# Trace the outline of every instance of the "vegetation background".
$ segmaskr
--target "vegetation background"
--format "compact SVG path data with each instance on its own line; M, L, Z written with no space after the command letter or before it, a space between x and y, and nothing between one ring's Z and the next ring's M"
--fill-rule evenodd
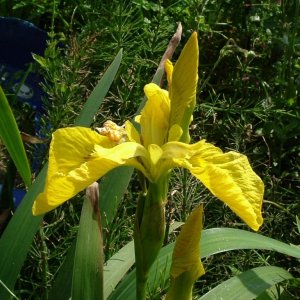
M87 0L65 1L60 0L10 1L0 0L0 13L4 16L16 17L28 20L49 33L49 40L44 59L40 59L35 67L45 79L42 86L46 94L44 101L46 112L41 121L43 137L50 138L54 129L72 124L81 107L106 68L122 47L124 52L122 64L104 104L95 119L94 126L100 126L108 118L120 124L133 117L143 97L143 86L151 80L165 49L179 22L183 25L183 36L181 46L177 49L174 61L191 32L195 30L199 32L200 57L198 99L192 126L193 140L204 138L225 150L236 150L247 155L253 167L263 180L266 187L263 209L265 221L261 231L265 235L289 243L299 245L300 185L299 139L300 129L299 99L300 85L300 1L209 0L153 1L142 0L128 1L107 1ZM22 299L36 299L51 286L67 251L76 235L81 205L81 196L45 217L42 234L37 234L17 284L15 292ZM168 219L184 221L192 208L203 202L205 211L205 228L220 227L246 228L227 208L205 191L202 185L183 171L175 171L170 188L170 203L168 207ZM236 253L227 253L209 258L205 261L206 275L197 282L196 293L200 295L227 278L251 267L270 264L284 267L298 278L300 271L299 262L282 255L247 250ZM134 177L132 189L128 190L115 218L105 229L105 255L107 259L132 238L136 190ZM34 113L24 104L14 105L14 112L24 131L34 135L33 128L22 122L34 117ZM287 284L281 287L285 289L285 299L300 299L299 285ZM0 146L1 169L6 169L5 150ZM159 286L151 299L161 299L161 290ZM46 150L41 159L47 161ZM28 154L33 150L28 146Z

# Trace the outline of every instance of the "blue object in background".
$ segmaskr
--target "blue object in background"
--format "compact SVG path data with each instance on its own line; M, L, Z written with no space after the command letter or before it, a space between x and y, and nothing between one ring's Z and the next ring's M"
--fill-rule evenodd
M14 206L16 209L21 202L26 193L23 189L14 189L13 192L13 200ZM3 185L1 183L0 186L0 193L1 193Z
M31 23L30 22L10 17L0 17L0 83L2 86L10 88L12 93L16 92L18 85L18 72L20 75L20 71L24 74L28 67L29 63L33 62L32 53L43 56L47 43L47 32L40 29ZM29 103L35 110L42 111L42 102L41 100L43 93L39 86L42 78L36 74L30 73L18 94L18 100Z
M28 69L29 64L34 61L31 53L43 56L47 43L47 32L40 29L31 23L20 19L9 17L0 17L0 85L12 93L17 92L21 81L25 73ZM42 79L39 75L31 72L27 77L24 83L19 90L17 96L17 100L29 103L35 112L34 126L35 126L36 135L39 135L40 127L39 123L41 115L45 112L43 111L42 98L44 94L39 85ZM15 208L19 205L26 192L20 189L14 189L13 194ZM32 169L35 170L39 169L40 160L33 157L32 165ZM38 145L35 150L35 154L43 152L43 145ZM1 193L1 185L0 188Z

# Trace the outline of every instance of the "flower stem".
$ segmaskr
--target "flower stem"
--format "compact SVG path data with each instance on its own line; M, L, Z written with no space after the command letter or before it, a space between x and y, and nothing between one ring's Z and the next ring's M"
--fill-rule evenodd
M136 213L134 233L135 252L136 262L136 300L146 300L146 291L148 275L149 271L157 256L162 246L165 232L165 208L168 185L168 176L166 176L157 183L149 183L148 188L146 193L141 193L138 201Z

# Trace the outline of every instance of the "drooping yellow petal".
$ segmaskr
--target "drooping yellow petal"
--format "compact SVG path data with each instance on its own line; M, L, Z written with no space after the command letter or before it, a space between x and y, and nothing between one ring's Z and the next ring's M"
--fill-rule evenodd
M33 214L36 215L50 211L69 199L114 168L118 166L125 165L133 166L145 173L143 166L134 158L138 156L148 155L143 146L134 142L126 142L121 144L117 144L111 141L108 137L102 136L88 128L80 127L66 128L57 130L53 135L52 141L50 147L48 172L44 192L39 195L33 205Z
M208 143L202 141L192 145L175 142L168 143L163 147L164 153L163 158L168 159L172 159L175 165L186 168L206 186L214 195L225 203L244 221L254 230L258 230L263 222L261 211L264 190L264 186L262 181L252 169L246 156L232 151L224 154L220 149Z
M191 117L196 103L196 91L198 79L198 45L197 34L194 32L189 39L181 53L180 57L176 63L173 71L168 61L166 64L167 78L172 74L172 80L169 79L169 85L171 106L170 117L170 125L179 124L183 130L183 135L181 139L182 142L189 142L189 135L188 128L191 121Z
M169 124L169 117L170 107L168 95L168 92L162 89L154 83L151 83L146 85L144 89L147 99L147 101L141 113L140 122L141 128L141 132L143 139L143 143L146 149L150 144L156 144L160 147L166 141L168 132Z

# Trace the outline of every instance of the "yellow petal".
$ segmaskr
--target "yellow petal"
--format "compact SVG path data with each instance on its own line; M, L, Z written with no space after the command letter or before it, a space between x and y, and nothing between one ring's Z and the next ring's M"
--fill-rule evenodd
M140 144L141 143L140 138L139 132L138 132L134 126L130 121L126 121L125 124L125 128L127 136L129 141L133 141Z
M144 171L140 163L134 157L147 155L147 151L139 144L132 142L128 142L120 144L113 143L109 138L102 136L88 128L78 127L72 128L66 128L57 130L53 135L52 141L50 147L48 172L44 192L40 194L35 201L33 207L33 214L36 215L47 212L53 209L69 199L114 168L123 165L127 165L136 167Z
M189 141L188 127L191 121L191 117L196 101L196 92L198 77L198 45L197 34L194 32L183 49L179 58L174 67L172 78L169 82L171 82L170 91L171 108L170 115L170 125L179 124L183 130L183 135L180 141L187 142ZM169 77L172 72L168 62L166 65L166 70Z
M157 164L163 153L163 151L159 146L155 144L152 144L148 146L149 157L150 167L151 178L153 182L154 181L159 178L162 174L157 166Z
M162 89L154 83L151 83L146 85L144 89L147 99L147 101L141 113L140 123L141 127L141 132L143 139L143 143L146 149L150 144L156 144L160 146L166 141L169 125L169 115L170 107L168 95L168 92Z
M168 136L168 140L169 142L172 141L179 141L181 137L183 132L181 127L177 124L175 124L170 128Z
M201 232L203 227L202 222L203 206L201 205L193 211L187 219L186 223L183 225L179 235L176 240L172 258L172 263L170 271L171 276L175 278L185 272L190 272L191 285L196 280L205 273L200 259L200 244Z
M134 120L136 123L140 124L141 115L136 115L138 116L135 116Z
M246 156L235 152L224 153L218 148L209 143L201 142L191 145L175 142L168 143L163 147L164 153L163 158L168 159L172 159L175 166L180 166L189 169L191 173L201 181L214 195L225 203L245 222L254 230L258 230L263 222L261 211L264 190L264 186L262 181L252 169Z
M169 86L169 90L170 92L170 88L172 85L172 80L173 70L174 68L172 63L168 58L165 63L165 70L167 75L167 79Z

